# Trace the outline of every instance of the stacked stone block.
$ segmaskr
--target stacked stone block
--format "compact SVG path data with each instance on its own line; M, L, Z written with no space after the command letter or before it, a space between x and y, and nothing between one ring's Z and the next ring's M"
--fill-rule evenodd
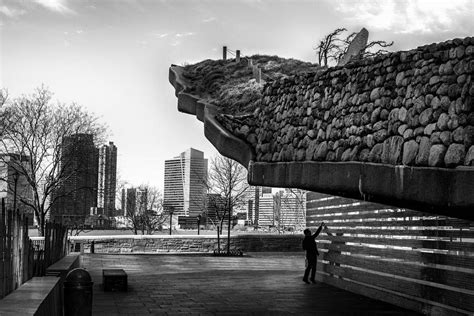
M415 166L445 167L474 166L474 88L472 82L474 70L474 38L470 37L425 46L409 51L397 52L353 62L343 67L335 67L316 73L286 78L266 84L260 106L253 114L241 117L222 115L217 118L233 134L251 144L255 151L257 161L268 162L313 161L327 161L338 162L353 161Z

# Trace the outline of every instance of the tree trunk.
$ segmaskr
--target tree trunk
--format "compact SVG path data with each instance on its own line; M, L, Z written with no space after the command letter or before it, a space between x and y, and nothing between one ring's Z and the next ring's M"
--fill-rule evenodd
M230 254L230 236L231 224L232 210L233 209L229 208L228 221L228 227L227 250L227 254Z
M45 215L41 212L40 212L38 217L37 215L38 226L38 230L39 236L44 237L45 235Z
M219 223L217 226L217 237L218 249L218 253L220 253L220 235L219 230L220 232Z

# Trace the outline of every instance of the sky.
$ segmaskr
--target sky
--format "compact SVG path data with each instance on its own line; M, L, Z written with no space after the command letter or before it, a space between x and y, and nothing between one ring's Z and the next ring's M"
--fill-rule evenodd
M66 103L76 102L99 117L110 129L110 139L118 148L118 176L133 185L147 184L164 188L164 160L173 158L190 147L203 151L208 159L218 153L204 135L203 126L195 117L177 111L177 100L168 78L170 64L190 64L206 59L220 59L223 45L232 50L240 49L244 57L259 53L316 62L315 46L322 37L336 28L344 27L353 33L364 27L369 30L369 40L383 40L396 42L390 50L406 50L427 44L474 35L474 0L389 0L379 1L331 0L295 1L263 0L135 0L0 0L0 88L7 88L11 98L31 93L43 84L54 93L53 99Z

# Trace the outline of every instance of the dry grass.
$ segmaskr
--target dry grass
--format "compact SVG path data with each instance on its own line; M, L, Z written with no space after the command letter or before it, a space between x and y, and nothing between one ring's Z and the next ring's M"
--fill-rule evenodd
M189 88L185 91L196 95L208 102L217 106L221 109L222 113L235 114L242 114L251 113L258 105L261 99L264 83L292 75L318 71L320 68L318 65L292 59L286 59L275 56L255 55L250 57L254 65L258 65L262 70L262 79L265 81L259 84L252 78L252 71L248 64L248 58L242 58L239 64L233 60L206 60L193 65L188 65L184 67L184 76L188 83Z

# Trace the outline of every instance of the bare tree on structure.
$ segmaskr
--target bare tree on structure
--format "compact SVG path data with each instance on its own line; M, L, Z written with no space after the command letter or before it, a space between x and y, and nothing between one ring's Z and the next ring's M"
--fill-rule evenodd
M52 93L42 86L35 93L6 101L2 90L0 100L4 100L4 114L7 118L7 124L3 127L0 139L0 152L11 153L28 158L28 164L19 164L18 173L25 178L32 191L32 198L19 196L17 200L32 209L38 224L39 235L44 236L46 216L57 199L63 197L71 192L56 193L60 187L78 171L71 167L71 162L65 160L62 156L62 146L64 138L79 133L94 135L96 143L101 143L105 139L107 128L99 122L97 117L87 112L80 106L76 104L67 105L59 103L55 104L51 103Z
M229 158L219 155L211 159L208 185L209 191L221 197L220 199L216 199L216 210L219 214L218 221L219 222L217 231L218 243L218 250L220 253L220 232L221 234L224 220L228 218L228 229L227 252L229 255L230 251L230 237L231 221L233 213L233 209L244 202L245 191L248 189L249 185L247 181L247 173L245 168L237 162Z
M348 30L345 28L338 28L325 36L314 49L316 51L318 58L318 63L322 66L328 66L332 63L338 63L343 57L352 41L358 33L354 32L345 37L341 35ZM361 57L372 57L389 52L383 48L392 46L395 42L388 42L380 40L368 42L364 49L363 48Z

